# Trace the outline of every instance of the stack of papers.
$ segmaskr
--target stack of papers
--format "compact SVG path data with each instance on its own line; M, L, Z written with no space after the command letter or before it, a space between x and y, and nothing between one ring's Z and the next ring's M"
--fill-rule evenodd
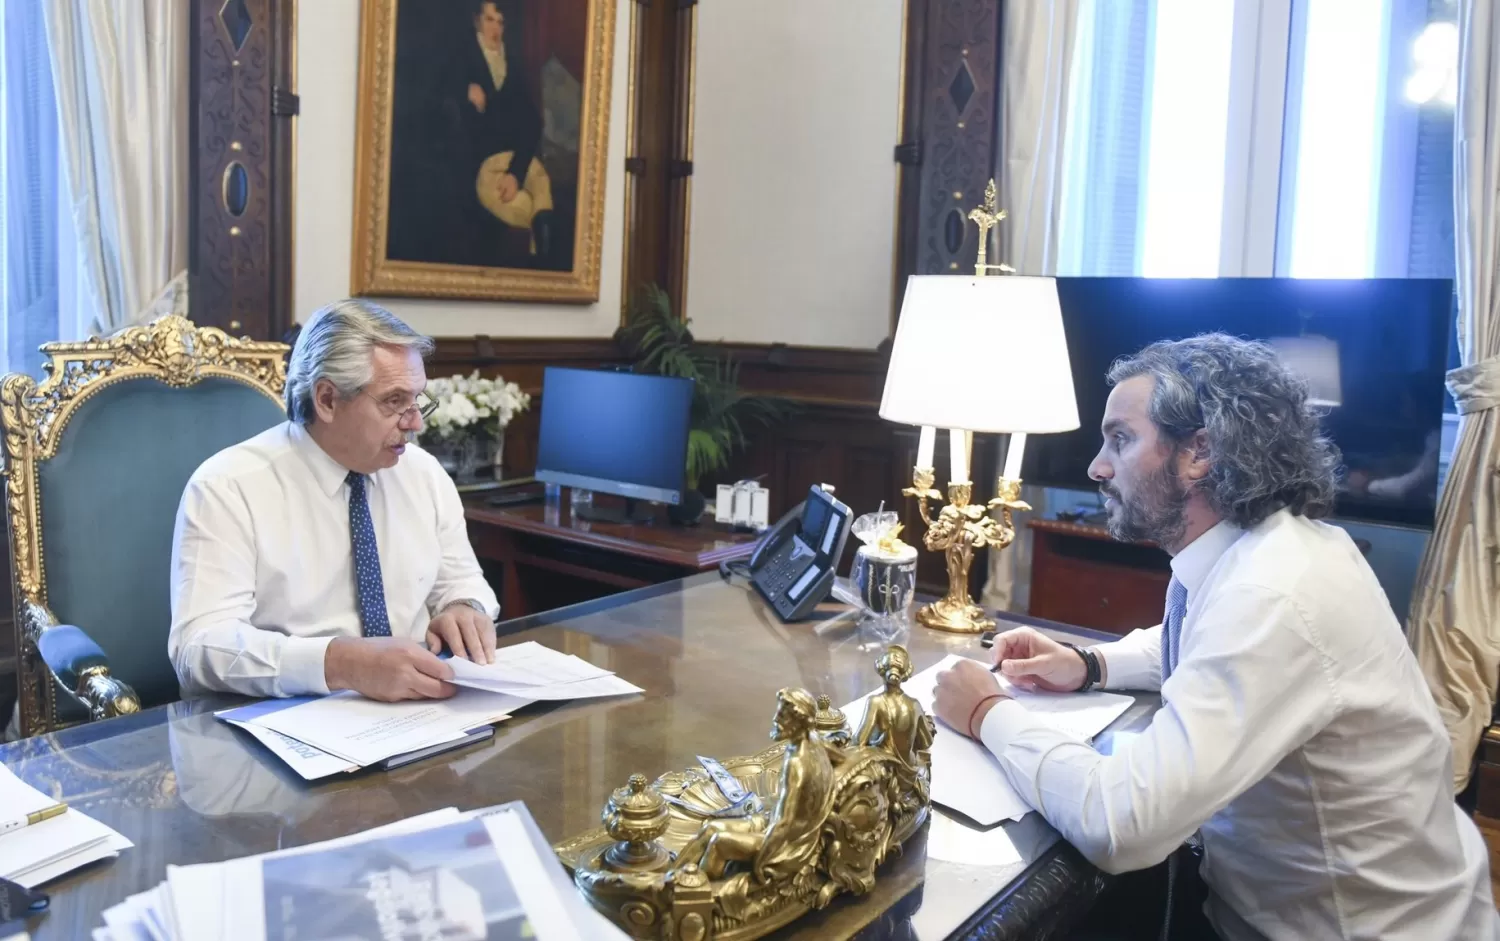
M70 807L53 817L0 833L0 876L29 889L42 884L89 863L118 856L120 851L134 845L113 829ZM13 821L26 819L27 815L55 806L57 801L24 783L4 765L0 765L0 830Z
M494 663L483 665L454 657L448 661L454 672L454 683L461 686L503 693L529 700L561 700L613 696L644 692L621 678L576 656L560 653L533 641L495 650Z
M987 826L1006 820L1018 820L1032 810L1007 779L998 761L985 746L937 721L937 731L931 752L932 770L932 800ZM1071 693L1030 692L1013 686L1004 677L995 674L1004 691L1041 721L1086 743L1124 713L1135 702L1131 696L1103 692ZM949 669L963 658L952 654L934 666L915 675L902 686L932 714L937 674ZM854 730L858 730L869 694L843 708Z
M448 659L460 692L448 700L379 703L347 691L326 696L265 700L215 714L222 720L244 729L307 781L383 763L389 767L493 735L491 726L533 702L614 696L643 692L640 688L579 658L529 642L496 650L493 664L481 665L456 657Z
M219 863L168 867L166 881L103 912L105 925L93 932L94 941L285 941L310 938L535 938L545 941L583 939L623 939L625 935L591 909L574 888L523 804L511 803L467 814L448 808L336 840Z

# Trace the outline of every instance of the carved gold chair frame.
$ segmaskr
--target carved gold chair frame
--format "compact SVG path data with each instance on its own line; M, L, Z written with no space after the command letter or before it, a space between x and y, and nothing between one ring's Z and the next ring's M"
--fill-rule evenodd
M285 383L287 345L232 337L217 328L197 327L175 313L101 339L43 344L46 377L39 385L31 375L9 374L0 383L0 423L4 436L4 469L16 638L20 733L23 737L58 729L58 690L77 698L89 711L91 720L138 711L140 703L130 685L110 675L107 664L81 669L70 687L47 665L38 646L43 632L59 624L48 603L37 468L55 455L71 417L84 402L110 386L133 379L154 378L173 388L185 388L214 376L247 385L280 403Z

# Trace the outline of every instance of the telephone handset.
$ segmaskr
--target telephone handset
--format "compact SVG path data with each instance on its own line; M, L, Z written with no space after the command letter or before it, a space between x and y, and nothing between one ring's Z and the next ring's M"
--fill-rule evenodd
M851 523L851 510L820 486L814 485L805 501L784 515L759 541L748 563L751 581L784 621L793 621L805 617L831 593L836 569L844 550Z

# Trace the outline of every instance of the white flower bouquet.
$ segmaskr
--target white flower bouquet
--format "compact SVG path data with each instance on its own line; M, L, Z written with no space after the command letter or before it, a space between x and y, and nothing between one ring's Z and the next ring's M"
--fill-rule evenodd
M480 377L477 371L468 376L459 375L429 380L425 393L437 406L426 420L422 438L424 442L469 437L495 441L516 415L530 407L530 396L512 382Z
M429 380L425 393L435 407L425 419L419 441L460 484L477 480L480 467L493 464L496 478L500 478L505 428L516 415L529 407L531 398L512 382L481 377L476 371L468 376L459 375Z

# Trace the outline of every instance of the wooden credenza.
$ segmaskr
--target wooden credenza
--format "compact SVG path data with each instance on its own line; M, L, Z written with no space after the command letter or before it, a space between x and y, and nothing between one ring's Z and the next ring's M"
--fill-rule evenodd
M1030 614L1040 618L1075 624L1122 635L1134 629L1160 623L1171 572L1169 555L1152 542L1115 542L1103 527L1051 520L1031 520L1028 525L1034 535L1030 596Z
M469 535L478 559L498 591L502 619L509 620L713 570L722 562L749 557L757 535L714 523L711 517L692 527L671 525L661 511L649 523L607 523L573 519L567 498L553 503L490 506L482 493L470 495L464 502ZM596 494L596 500L609 501L615 499Z

